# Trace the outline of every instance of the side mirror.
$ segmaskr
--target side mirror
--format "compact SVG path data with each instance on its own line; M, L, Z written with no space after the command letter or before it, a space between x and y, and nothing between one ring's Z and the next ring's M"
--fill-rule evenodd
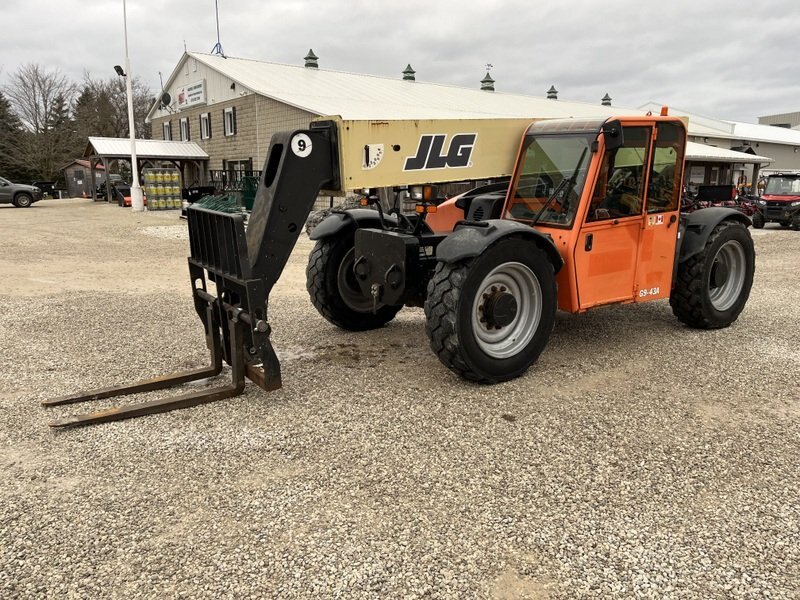
M606 150L612 150L620 148L624 145L624 141L623 128L618 120L609 120L603 124L602 132L603 132Z

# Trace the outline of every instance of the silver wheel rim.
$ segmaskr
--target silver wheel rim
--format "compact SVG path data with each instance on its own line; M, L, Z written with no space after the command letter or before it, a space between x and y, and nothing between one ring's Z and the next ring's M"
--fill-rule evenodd
M746 258L744 249L738 241L730 240L720 247L713 259L711 272L709 276L709 296L712 306L719 311L724 311L730 309L738 299L744 286L746 267ZM727 268L727 278L718 287L714 287L714 271L718 268Z
M538 328L542 313L542 293L540 284L531 269L523 264L514 262L503 264L495 268L483 279L473 302L471 313L472 330L476 341L481 350L493 358L502 359L511 357L522 351L530 342ZM503 288L514 297L517 305L517 311L511 324L498 328L490 328L486 322L480 322L483 317L480 309L485 300L485 295L493 293L492 287Z

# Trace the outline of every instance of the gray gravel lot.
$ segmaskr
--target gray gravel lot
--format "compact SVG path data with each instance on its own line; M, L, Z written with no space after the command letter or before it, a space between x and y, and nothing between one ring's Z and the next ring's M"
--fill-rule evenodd
M312 243L302 237L271 300L273 340L283 361L284 389L268 394L249 383L244 396L193 409L87 428L52 432L46 421L75 411L75 407L44 410L39 400L203 364L206 359L202 327L191 307L186 265L187 244L175 212L137 215L114 205L45 200L26 210L0 207L0 469L0 598L320 598L573 598L577 597L790 598L800 596L800 278L800 233L770 227L756 232L757 274L750 302L737 323L723 331L701 332L680 325L665 302L602 309L579 316L559 314L552 340L533 370L520 379L488 388L457 380L429 351L421 309L406 309L383 330L357 334L337 330L316 314L305 293L303 268ZM98 401L90 409L112 406L115 401Z

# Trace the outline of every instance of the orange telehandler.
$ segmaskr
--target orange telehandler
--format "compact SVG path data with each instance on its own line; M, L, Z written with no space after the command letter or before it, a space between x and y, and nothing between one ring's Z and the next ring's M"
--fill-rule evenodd
M158 389L220 373L223 361L232 366L232 385L53 421L55 427L113 420L196 405L240 394L247 377L266 390L280 388L280 366L270 341L268 299L320 191L364 190L366 207L334 212L314 229L310 237L316 242L307 266L307 287L313 304L325 319L346 330L368 330L386 325L405 305L424 306L429 343L443 364L463 378L491 384L520 376L536 361L550 337L557 309L578 313L603 305L669 299L674 314L688 326L709 329L725 327L736 321L749 296L754 272L754 250L747 216L730 208L709 208L681 215L680 202L686 141L685 122L663 115L531 121L517 120L346 121L336 117L314 121L309 129L273 135L253 211L246 230L242 216L192 206L188 211L190 246L189 268L196 312L204 324L212 366L124 386L84 392L43 403L50 406ZM439 204L432 182L507 177L505 181L481 187ZM375 187L402 186L416 203L414 214L381 208Z

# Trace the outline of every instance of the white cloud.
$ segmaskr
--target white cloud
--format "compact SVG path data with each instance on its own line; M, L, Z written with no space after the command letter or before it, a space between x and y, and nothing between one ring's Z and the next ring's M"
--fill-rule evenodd
M563 99L598 102L607 91L618 105L635 107L651 99L717 117L754 121L758 115L800 110L800 80L797 76L796 43L800 4L793 0L766 0L758 3L726 0L651 2L636 0L486 1L477 6L461 1L277 0L220 0L221 43L227 55L299 64L309 48L315 49L323 68L398 77L409 62L421 80L477 87L489 61L497 90L542 95L554 83ZM78 82L86 69L95 77L112 76L114 64L124 64L122 0L87 3L76 0L4 0L0 13L5 35L0 36L0 82L21 64L31 62L58 69ZM184 49L209 53L216 42L213 0L127 0L131 69L158 92L159 70L166 80Z

